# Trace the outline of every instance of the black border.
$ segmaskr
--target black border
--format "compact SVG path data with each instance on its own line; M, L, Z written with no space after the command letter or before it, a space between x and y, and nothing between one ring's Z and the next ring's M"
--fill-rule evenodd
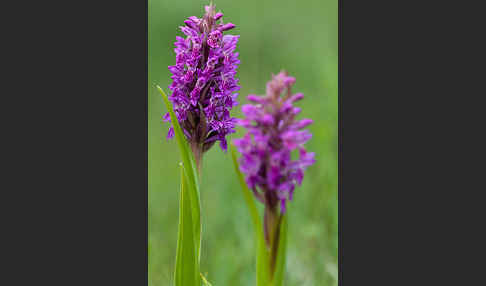
M14 62L11 74L19 73L19 82L8 79L13 87L10 98L19 100L16 104L8 104L10 110L20 106L9 118L12 125L21 123L14 134L3 134L2 139L12 139L16 145L6 150L14 156L10 169L19 173L17 177L10 173L4 177L13 179L9 187L1 188L17 198L3 200L14 207L6 212L13 229L3 228L2 233L11 235L13 239L7 244L12 254L2 253L11 266L7 274L12 276L14 284L32 284L23 281L32 279L34 283L57 285L148 285L148 279L148 224L148 126L147 122L148 104L148 1L88 1L68 3L56 3L20 4L18 16L13 9L8 12L16 16L9 28L13 37L4 41L15 45L15 51L6 53Z

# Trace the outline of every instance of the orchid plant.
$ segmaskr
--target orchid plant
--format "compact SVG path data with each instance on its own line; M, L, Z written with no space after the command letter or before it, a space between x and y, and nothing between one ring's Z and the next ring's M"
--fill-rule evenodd
M201 282L207 283L200 273L200 255L201 233L199 176L202 166L203 155L218 141L222 150L227 151L227 135L234 132L235 118L230 117L230 110L237 104L235 91L240 90L236 76L236 70L239 63L238 54L235 50L239 35L222 35L236 26L231 23L222 23L223 13L215 11L215 5L205 6L205 15L201 18L193 16L184 21L185 25L180 27L185 37L177 36L175 44L176 64L168 67L172 75L172 82L169 87L173 94L167 96L161 88L157 86L169 111L163 118L172 124L168 132L167 139L176 138L182 156L179 225L174 282L176 286L184 286L201 285Z
M314 163L314 153L307 152L303 145L312 137L304 128L313 122L309 119L294 119L301 110L292 104L304 97L301 93L292 94L291 89L296 80L283 71L274 76L266 87L266 94L262 96L250 95L246 98L253 103L241 106L245 118L237 120L229 115L232 108L238 104L237 99L239 87L235 72L240 62L235 51L239 35L224 34L236 26L231 23L223 23L221 12L216 12L214 5L205 6L205 13L202 18L189 17L180 28L186 37L176 37L175 47L176 63L168 68L172 74L169 89L173 92L168 96L157 86L169 112L162 117L171 124L167 135L168 139L176 138L182 158L180 165L181 180L178 236L174 280L175 286L191 286L210 285L200 271L201 222L200 213L200 191L199 182L204 154L218 142L221 149L226 152L228 148L227 136L235 131L235 124L248 129L244 137L233 141L232 157L254 225L257 250L257 274L256 281L258 286L282 286L284 276L287 229L287 203L292 200L295 188L302 183L305 169ZM255 205L255 200L262 202L264 209L262 221ZM297 152L300 158L292 160L292 152ZM236 149L242 154L237 158Z
M255 104L242 105L242 112L246 117L238 121L239 125L245 127L248 131L243 138L234 140L234 145L242 155L237 161L236 152L232 150L234 164L245 194L245 198L251 213L256 232L257 250L257 286L269 285L276 286L282 285L285 265L286 239L287 223L286 218L287 204L293 197L295 186L302 183L305 169L315 162L314 153L308 152L303 145L311 138L311 133L302 129L313 123L311 119L295 120L296 115L302 110L292 104L304 97L302 93L292 94L291 89L296 79L283 71L273 77L266 87L266 95L262 96L250 95L246 98ZM263 225L260 220L253 197L264 205ZM291 160L292 151L298 151L299 159Z

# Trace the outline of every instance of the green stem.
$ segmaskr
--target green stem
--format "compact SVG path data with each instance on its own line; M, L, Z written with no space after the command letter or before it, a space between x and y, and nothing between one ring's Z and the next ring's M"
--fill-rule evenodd
M190 144L190 146L194 155L198 172L200 178L201 174L202 160L203 155L202 144L201 144L197 142L191 141Z
M282 219L282 215L278 214L278 208L275 206L270 208L267 204L264 211L264 233L265 239L269 253L269 260L270 280L273 280L278 252L279 243L280 237L280 228Z

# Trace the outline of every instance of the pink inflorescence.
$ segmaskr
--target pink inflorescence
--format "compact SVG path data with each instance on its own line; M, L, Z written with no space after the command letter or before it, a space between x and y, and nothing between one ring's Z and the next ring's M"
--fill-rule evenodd
M295 184L301 184L306 167L315 163L314 153L308 153L302 145L312 137L311 133L302 129L312 123L312 119L295 120L295 116L301 111L299 107L294 107L293 103L303 98L303 93L291 94L291 87L295 82L295 78L288 76L284 70L273 77L271 81L267 83L266 95L262 96L250 95L246 98L255 104L242 105L242 111L247 118L238 121L239 125L245 127L248 131L243 138L234 140L234 144L242 155L239 161L241 170L245 175L246 182L259 200L272 208L280 201L281 211L285 212L286 200L292 200ZM297 149L300 157L296 160L291 160L291 152Z
M172 75L173 82L169 87L173 94L169 97L173 104L175 113L187 139L194 143L200 144L203 151L207 151L216 141L220 141L220 145L223 150L227 150L226 135L234 132L235 118L230 117L230 109L238 104L236 98L238 94L234 92L240 89L238 81L235 77L237 67L239 63L238 54L235 50L239 35L223 35L223 32L236 27L231 23L222 24L222 12L215 13L215 6L205 6L206 13L201 19L194 16L188 18L180 28L187 38L177 37L175 42L176 64L168 67ZM174 134L174 128L170 127L167 138L172 138ZM171 121L168 112L164 117L165 121Z

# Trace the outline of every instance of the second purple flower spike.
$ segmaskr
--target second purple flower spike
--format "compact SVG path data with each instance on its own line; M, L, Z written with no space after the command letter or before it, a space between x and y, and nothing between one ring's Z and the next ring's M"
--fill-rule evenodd
M214 5L205 6L206 13L202 18L190 17L185 22L185 26L179 27L187 38L177 37L175 42L176 64L168 67L172 75L173 82L169 87L173 94L168 98L173 102L174 110L199 165L203 153L211 148L215 142L219 141L222 149L226 151L227 147L226 135L234 132L235 118L230 117L230 110L237 105L236 98L238 94L234 92L240 89L238 81L235 77L237 67L239 63L238 54L235 50L239 35L223 35L224 32L235 27L232 23L222 23L222 12L216 13ZM175 132L171 126L167 137L172 138ZM163 118L170 122L170 118L167 113Z
M302 93L291 94L291 86L295 83L295 79L283 71L273 77L267 84L265 96L248 95L248 99L255 105L248 104L241 107L246 118L239 121L239 124L248 129L248 133L241 139L234 140L234 144L242 155L240 159L240 167L245 176L248 185L253 191L257 199L264 203L267 209L275 212L276 205L280 201L280 209L283 214L286 208L286 200L292 200L295 184L301 184L306 167L314 163L314 153L308 153L303 144L311 138L311 134L306 130L301 130L312 123L312 119L295 120L295 116L300 112L300 108L294 107L293 103L304 98ZM291 161L291 154L292 150L298 150L299 158Z
M270 280L274 277L280 245L280 231L282 227L284 215L286 211L286 202L292 199L296 183L301 185L304 174L304 170L315 162L314 153L308 153L303 145L311 138L311 134L306 130L301 130L312 123L311 119L296 120L295 116L300 112L300 108L294 107L293 103L304 98L302 93L292 94L291 87L295 82L295 78L288 76L287 72L283 71L273 77L271 81L267 83L266 95L262 96L249 95L247 99L254 103L242 106L242 110L246 118L238 121L238 123L249 130L242 139L234 140L234 144L242 155L239 160L239 165L248 186L253 192L256 198L264 204L263 233L269 256ZM299 159L292 160L292 151L299 152Z

